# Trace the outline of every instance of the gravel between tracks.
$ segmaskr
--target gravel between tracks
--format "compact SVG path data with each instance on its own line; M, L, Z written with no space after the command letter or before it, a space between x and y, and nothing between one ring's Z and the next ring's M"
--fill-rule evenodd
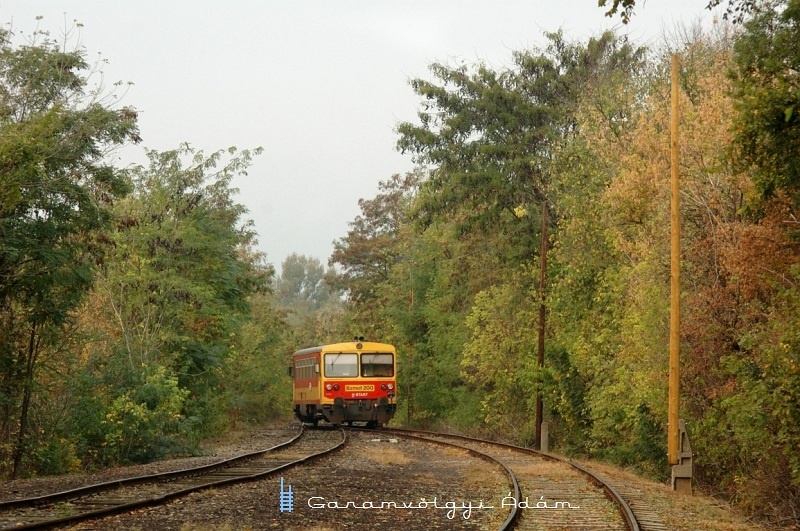
M348 447L330 456L292 469L282 474L286 488L291 484L294 500L293 512L281 512L279 507L280 477L276 476L267 479L191 494L162 506L143 509L74 526L68 529L115 529L138 530L161 529L190 530L251 530L338 531L343 529L419 531L461 529L497 529L507 515L507 509L499 509L499 502L509 489L505 475L497 466L471 457L463 450L438 448L427 444L371 433L351 433ZM435 509L432 504L426 508L402 508L402 503L434 502L434 496L441 507L451 502L458 506L471 501L476 507L482 499L486 505L496 501L497 509L472 510L467 519L461 510ZM326 505L334 502L345 507L349 501L359 506L396 502L398 507L336 509Z
M405 500L418 502L419 498L477 502L505 496L505 477L488 464L456 451L442 451L426 445L406 443L402 438L396 443L387 442L388 435L377 432L352 438L351 448L311 464L302 466L284 474L285 485L293 485L295 507L292 513L279 511L279 477L191 495L162 506L85 523L70 529L177 529L183 531L220 529L224 531L265 529L295 531L371 530L496 529L506 516L504 510L473 511L470 519L447 520L444 510L360 510L312 509L307 506L308 497L321 496L327 501ZM277 427L256 429L227 436L225 440L207 443L206 456L162 461L140 466L109 469L95 474L0 482L0 500L34 496L92 483L160 471L176 470L206 463L275 445L292 437L297 432L288 423ZM669 492L669 487L599 463L583 463L610 478L641 491L668 528L682 530L706 529L713 530L765 529L745 520L718 501L701 495L686 497Z

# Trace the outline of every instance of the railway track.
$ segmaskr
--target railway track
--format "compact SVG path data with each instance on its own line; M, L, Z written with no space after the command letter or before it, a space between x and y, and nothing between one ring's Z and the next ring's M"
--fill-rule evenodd
M385 432L402 436L461 447L482 458L495 460L507 471L512 488L501 502L501 508L509 511L507 520L500 526L500 530L513 529L560 529L625 530L638 531L642 528L630 507L617 490L588 469L555 456L516 446L455 435L386 427Z
M347 435L342 429L305 431L301 428L298 434L290 440L265 450L249 453L209 465L172 472L153 474L96 484L37 497L0 502L0 530L38 529L73 523L115 513L125 512L141 507L162 504L171 499L204 489L260 479L343 448L347 441Z

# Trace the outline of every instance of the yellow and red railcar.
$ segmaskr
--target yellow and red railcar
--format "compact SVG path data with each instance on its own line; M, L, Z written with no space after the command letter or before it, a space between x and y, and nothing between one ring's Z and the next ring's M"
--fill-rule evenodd
M397 388L396 376L397 370L397 352L391 344L362 341L354 341L325 345L299 350L293 353L293 363L290 371L293 377L293 400L295 414L299 420L316 425L321 419L335 425L346 423L364 422L371 427L383 426L392 418L396 410Z

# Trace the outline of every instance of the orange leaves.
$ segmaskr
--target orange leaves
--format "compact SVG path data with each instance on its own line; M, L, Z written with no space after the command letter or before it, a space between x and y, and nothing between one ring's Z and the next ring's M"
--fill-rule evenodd
M784 196L770 201L765 205L766 215L758 224L732 223L720 230L720 263L725 269L731 282L735 283L742 296L747 299L757 299L767 300L777 287L791 284L790 268L797 263L800 255L800 245L787 232L792 214L791 202Z

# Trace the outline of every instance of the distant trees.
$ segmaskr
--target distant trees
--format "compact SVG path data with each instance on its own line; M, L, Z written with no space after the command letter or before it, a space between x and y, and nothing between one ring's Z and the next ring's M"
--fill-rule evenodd
M302 315L321 308L333 297L333 293L326 283L326 272L319 259L302 256L296 253L291 253L282 264L281 273L275 280L276 285L275 292L278 304L282 307L292 310Z
M291 327L293 334L294 347L316 345L340 340L353 334L353 330L345 330L343 299L334 279L337 273L331 268L326 271L319 259L293 253L282 262L281 274L274 279L276 308Z

